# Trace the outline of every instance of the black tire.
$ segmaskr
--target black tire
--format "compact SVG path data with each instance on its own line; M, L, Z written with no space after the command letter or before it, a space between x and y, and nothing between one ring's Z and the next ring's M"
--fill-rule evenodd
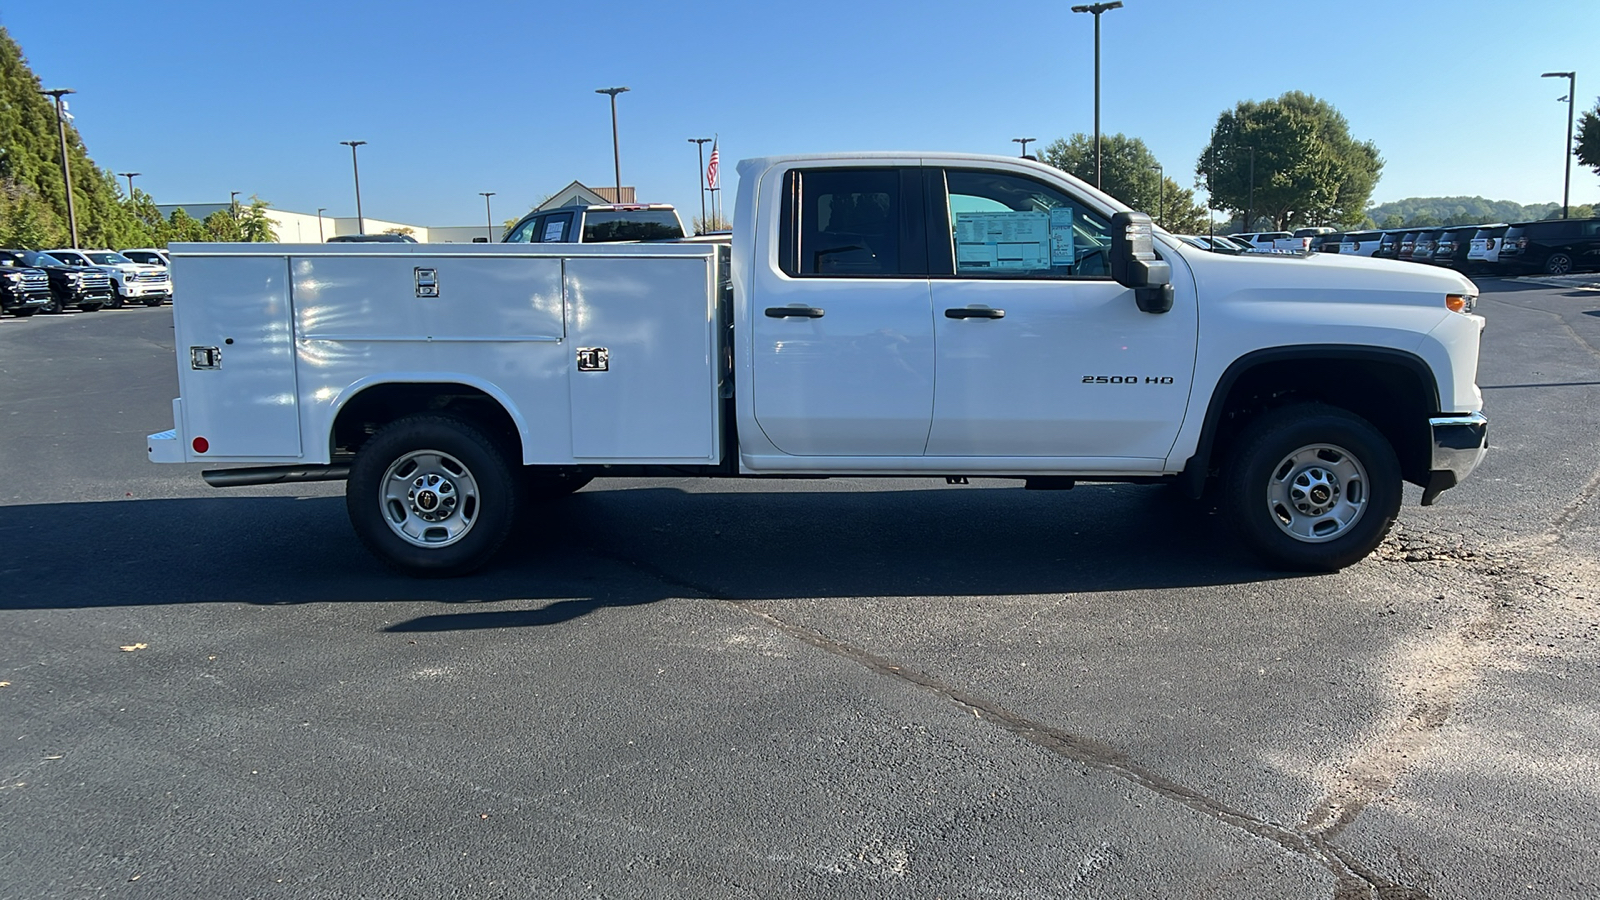
M529 467L524 470L522 480L525 500L532 504L547 502L575 493L591 482L594 477L570 472L557 472L553 474L543 469Z
M46 314L61 314L65 312L65 307L58 296L52 291L49 302L41 308Z
M1335 571L1363 559L1381 543L1397 516L1403 490L1399 464L1389 441L1367 421L1343 409L1315 402L1280 408L1261 415L1242 432L1224 464L1222 505L1247 544L1273 566L1294 571ZM1295 491L1305 505L1296 508Z
M124 307L126 303L126 298L114 282L112 294L107 302L106 306L112 309L120 309Z
M20 318L34 316L42 307L26 307L12 310L13 315Z
M1550 255L1546 260L1544 266L1544 273L1551 275L1566 275L1571 273L1573 269L1572 259L1568 254L1557 252Z
M442 415L417 415L395 421L381 430L358 452L346 484L347 513L359 538L373 554L406 574L418 577L449 577L468 573L484 565L503 545L516 518L519 490L510 461L513 455L470 422ZM410 492L409 500L399 500L394 494L401 489ZM430 512L439 518L424 521ZM409 463L420 464L407 472Z
M81 304L79 307L80 311L85 312L97 312L102 310L105 304L101 303L91 303L89 304Z
M154 308L162 305L163 299L159 296L145 298L143 302L148 307Z

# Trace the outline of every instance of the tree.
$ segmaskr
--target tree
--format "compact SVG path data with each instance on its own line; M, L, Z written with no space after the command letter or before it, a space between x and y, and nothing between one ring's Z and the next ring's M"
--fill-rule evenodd
M69 244L68 215L54 100L40 94L41 82L31 70L18 45L4 28L0 28L0 185L27 200L5 204L0 215L29 217L24 224L0 218L0 232L15 233L23 225L50 233L51 222L60 222L59 239L47 242L56 245ZM93 164L76 129L69 123L64 126L80 243L87 247L127 246L122 242L144 234L122 201L113 175Z
M241 240L238 220L231 210L219 210L207 216L202 222L206 237L201 240L225 242L236 242Z
M1392 213L1384 217L1381 223L1382 229L1397 229L1403 227L1405 223L1404 217L1397 213Z
M1208 211L1194 201L1194 192L1161 175L1156 158L1142 141L1119 133L1101 136L1102 172L1101 189L1131 207L1148 213L1170 231L1177 233L1205 232L1208 221ZM1077 132L1068 139L1055 139L1039 155L1040 160L1090 183L1095 178L1095 151L1092 137Z
M237 228L240 240L251 242L276 242L278 238L271 219L267 216L266 209L271 205L257 196L252 194L250 206L243 210L239 216Z
M693 216L691 223L692 230L696 234L704 234L711 231L727 231L732 229L731 223L716 212L708 212L707 217Z
M412 228L407 226L397 226L385 230L383 234L390 234L408 236L414 235L416 231Z
M1597 100L1595 108L1582 114L1579 121L1574 153L1580 163L1593 169L1600 176L1600 100Z
M1241 101L1233 110L1222 112L1195 170L1209 187L1213 201L1228 209L1268 217L1276 229L1332 224L1358 225L1383 166L1375 144L1352 139L1345 119L1331 104L1304 93L1291 91L1272 101Z
M212 240L205 225L191 216L184 209L180 208L173 211L169 218L166 238L167 242L202 242Z

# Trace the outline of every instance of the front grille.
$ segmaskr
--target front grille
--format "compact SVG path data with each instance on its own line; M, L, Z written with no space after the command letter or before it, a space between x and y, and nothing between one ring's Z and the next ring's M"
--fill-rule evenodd
M110 277L103 273L84 273L81 278L80 284L83 289L91 291L107 289L110 285Z
M141 283L156 284L166 283L169 279L168 273L163 272L148 272L144 273L138 273L134 276L134 280Z
M24 273L22 282L25 288L32 290L48 289L48 277L47 273L36 271Z

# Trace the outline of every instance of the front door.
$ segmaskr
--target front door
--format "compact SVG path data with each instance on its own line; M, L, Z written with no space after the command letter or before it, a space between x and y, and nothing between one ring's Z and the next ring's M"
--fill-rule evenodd
M790 170L782 176L783 195L777 232L776 266L758 266L752 311L754 415L762 432L780 452L796 456L921 456L927 441L934 399L934 340L927 271L921 177L917 167L882 165L870 167Z
M1193 372L1198 325L1193 290L1178 280L1174 309L1161 315L1140 312L1131 291L1109 277L1110 221L1063 189L1019 172L949 168L942 189L930 187L930 270L937 353L937 389L927 455L950 457L1056 457L1153 460L1167 457L1185 413Z

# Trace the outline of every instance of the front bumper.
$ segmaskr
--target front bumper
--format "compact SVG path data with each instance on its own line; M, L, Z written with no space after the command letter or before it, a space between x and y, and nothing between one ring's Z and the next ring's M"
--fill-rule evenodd
M1431 505L1440 493L1458 484L1469 475L1481 462L1487 451L1487 420L1480 412L1465 415L1434 417L1429 419L1432 451L1429 480L1424 490L1421 505Z

